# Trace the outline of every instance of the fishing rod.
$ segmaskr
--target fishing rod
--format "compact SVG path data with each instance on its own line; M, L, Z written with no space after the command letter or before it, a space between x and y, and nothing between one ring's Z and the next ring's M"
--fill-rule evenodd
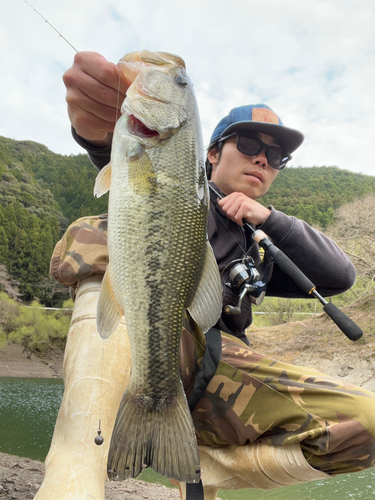
M35 9L35 8L31 3L26 0L25 1L25 3L29 5L48 25L58 34L60 38L62 38L65 42L69 44L69 45L76 53L78 52L76 48L56 29L39 11Z
M347 316L332 303L327 301L317 292L316 287L306 275L276 246L262 230L256 229L244 219L244 224L250 231L253 240L268 253L279 266L282 271L294 280L298 287L306 293L315 297L322 303L324 310L339 328L350 340L355 341L362 337L363 331ZM210 188L221 200L223 197L213 186L209 185Z

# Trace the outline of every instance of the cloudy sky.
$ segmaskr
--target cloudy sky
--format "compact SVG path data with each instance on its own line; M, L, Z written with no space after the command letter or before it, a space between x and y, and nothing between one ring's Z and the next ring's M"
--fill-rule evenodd
M279 114L285 124L304 132L305 142L290 161L292 166L335 165L344 169L375 175L375 1L368 0L188 0L30 0L32 5L79 51L96 51L115 63L127 52L143 49L168 51L185 58L188 72L193 81L199 105L205 145L218 121L233 107L244 104L265 102ZM73 64L74 50L22 0L5 0L2 4L0 23L0 135L19 140L27 139L42 143L57 154L76 154L84 151L71 139L62 74Z

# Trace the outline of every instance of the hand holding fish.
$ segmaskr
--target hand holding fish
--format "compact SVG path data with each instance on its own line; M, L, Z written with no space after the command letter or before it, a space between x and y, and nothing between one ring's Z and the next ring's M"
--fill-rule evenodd
M271 211L256 201L250 198L244 194L239 192L234 192L218 201L219 204L226 216L235 222L240 225L244 225L243 220L244 219L248 222L256 226L264 223L270 215Z
M124 76L117 65L108 61L98 53L92 52L78 52L75 57L73 66L67 70L63 76L63 80L67 90L66 100L68 104L68 112L70 120L77 133L83 138L99 146L110 144L116 121L120 114L120 109L127 90L130 84Z

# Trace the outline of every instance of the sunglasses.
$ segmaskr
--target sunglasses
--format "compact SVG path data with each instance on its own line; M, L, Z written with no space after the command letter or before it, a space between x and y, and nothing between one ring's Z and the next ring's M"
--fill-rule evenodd
M237 134L237 149L242 153L249 156L257 156L261 151L265 150L268 162L271 167L278 170L282 170L286 165L286 164L292 157L291 155L285 152L279 146L271 146L263 142L255 135L243 135L237 132L236 132L220 139L218 142L222 142L232 136Z

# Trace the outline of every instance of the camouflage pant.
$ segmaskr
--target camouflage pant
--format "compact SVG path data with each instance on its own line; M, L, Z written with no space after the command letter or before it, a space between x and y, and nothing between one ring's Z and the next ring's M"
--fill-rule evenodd
M375 395L368 391L333 379L312 369L294 366L274 360L258 353L231 335L222 332L222 355L215 375L207 387L203 397L192 413L199 444L222 448L228 444L241 445L262 439L277 446L299 442L308 461L315 468L330 474L353 472L370 467L375 463L375 448L374 444L375 428ZM104 274L108 260L107 243L107 219L105 215L83 218L71 225L60 242L56 246L51 262L51 273L59 282L74 288L79 281L93 274ZM191 393L205 347L205 336L190 318L186 316L182 333L180 362L181 378L188 397Z
M193 419L199 444L220 447L230 444L243 445L260 439L275 445L284 445L298 442L311 466L329 474L348 473L365 469L375 464L375 395L366 390L331 378L313 369L292 365L269 358L256 352L239 340L228 334L222 332L222 355L216 372L200 401L193 412ZM186 318L182 335L180 364L181 376L188 397L192 390L196 373L204 352L205 338L190 318Z

